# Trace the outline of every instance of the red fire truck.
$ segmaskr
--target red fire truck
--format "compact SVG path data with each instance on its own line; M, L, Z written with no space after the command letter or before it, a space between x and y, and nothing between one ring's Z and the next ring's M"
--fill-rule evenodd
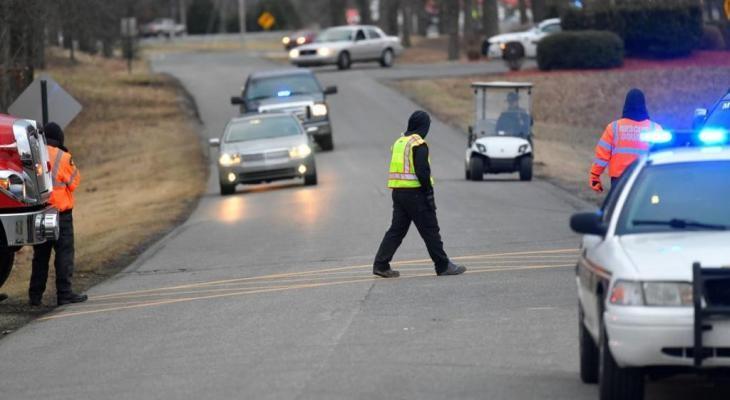
M59 234L57 210L48 205L53 186L45 137L33 121L0 114L0 287L6 282L12 268L16 252L23 246L37 244L57 239Z

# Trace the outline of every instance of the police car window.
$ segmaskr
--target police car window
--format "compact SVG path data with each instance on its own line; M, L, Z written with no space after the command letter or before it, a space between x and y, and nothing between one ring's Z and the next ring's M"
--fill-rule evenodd
M542 30L545 33L550 33L548 34L560 32L562 29L560 24L551 24L543 27Z
M225 136L225 143L229 143L247 141L257 140L296 135L302 134L297 120L289 114L275 117L254 118L233 122L227 126Z
M712 112L705 123L705 127L716 127L725 128L730 126L730 101L721 101L718 105Z
M730 184L727 184L727 178L730 174L730 161L707 161L648 166L641 172L634 185L620 216L617 231L618 235L663 232L677 232L695 230L730 230L730 208L727 204L730 194Z
M371 28L370 28L365 31L367 31L367 35L369 39L380 39L381 37L380 33L375 29Z
M355 39L356 41L363 40L365 40L366 39L365 34L362 30L358 30Z

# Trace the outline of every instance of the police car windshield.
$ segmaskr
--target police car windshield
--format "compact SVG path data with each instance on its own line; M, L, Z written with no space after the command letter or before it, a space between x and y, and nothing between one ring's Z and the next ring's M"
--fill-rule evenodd
M730 100L728 101L721 101L718 105L716 109L712 111L705 123L705 127L730 127Z
M293 116L286 115L281 116L249 119L233 122L228 125L225 136L225 142L228 143L257 140L298 135L302 134L297 121Z
M727 178L730 174L730 161L711 161L649 166L642 171L633 187L619 220L617 234L621 235L626 234L668 232L682 230L730 230L730 208L727 204L730 194L730 186L727 182Z
M281 76L251 80L246 90L246 100L256 100L279 97L281 98L304 94L319 93L322 91L318 83L312 75L306 74L295 74L297 75Z
M353 29L349 28L334 28L328 29L320 33L316 38L315 42L330 42L349 41L353 41Z

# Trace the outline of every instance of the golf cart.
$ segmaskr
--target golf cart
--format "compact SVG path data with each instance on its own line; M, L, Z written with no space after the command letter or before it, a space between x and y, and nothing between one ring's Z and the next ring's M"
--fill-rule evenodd
M532 178L533 161L531 101L532 83L496 82L476 82L471 85L475 95L475 124L469 127L469 138L465 161L465 174L467 180L482 181L485 173L495 174L519 172L520 180L529 182Z

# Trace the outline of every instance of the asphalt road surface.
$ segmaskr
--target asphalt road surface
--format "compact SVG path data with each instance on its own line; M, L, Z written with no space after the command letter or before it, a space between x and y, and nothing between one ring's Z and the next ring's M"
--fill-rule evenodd
M235 196L219 197L214 164L205 195L190 219L123 273L91 290L88 304L65 306L0 341L0 399L295 399L390 398L415 399L473 398L486 399L596 399L596 386L582 385L578 379L576 301L573 268L578 240L567 228L569 214L589 206L543 180L524 183L511 176L476 183L464 181L463 155L466 136L436 120L433 124L429 140L436 184L438 211L447 252L470 269L468 275L437 278L414 228L397 255L401 279L386 280L372 277L370 263L390 219L391 201L385 185L390 145L405 127L407 117L418 106L372 78L382 72L369 66L341 72L325 68L317 72L324 85L338 84L340 93L330 99L336 151L317 154L319 186L306 188L296 181L241 188ZM175 75L196 98L203 124L202 138L218 136L235 110L229 103L250 72L273 65L245 54L171 54L154 60L155 69ZM684 384L649 386L650 398L664 398L662 392L683 392Z

